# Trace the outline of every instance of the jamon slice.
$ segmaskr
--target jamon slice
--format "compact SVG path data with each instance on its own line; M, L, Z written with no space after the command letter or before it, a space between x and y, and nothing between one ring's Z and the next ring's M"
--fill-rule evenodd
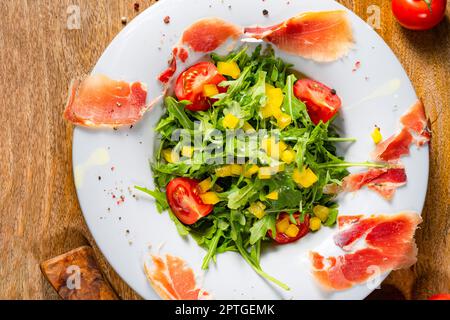
M173 50L168 64L168 68L159 75L158 79L161 83L166 84L170 82L177 70L177 60L178 60L184 63L189 57L188 48L195 52L203 53L207 53L215 50L223 44L230 38L237 39L243 32L241 28L233 24L218 18L204 18L195 22L184 31L180 42Z
M242 29L239 27L233 24L218 18L205 18L197 21L187 28L184 32L181 40L183 45L185 45L196 52L201 52L205 53L213 51L223 44L227 39L232 38L237 39L242 33Z
M377 161L394 162L400 159L401 156L409 154L409 147L413 140L412 136L407 128L403 127L401 131L395 134L386 140L378 144L375 149L372 153L372 158Z
M150 266L146 264L144 266L145 272L150 283L154 289L163 300L191 300L208 299L210 294L197 287L195 276L193 271L183 259L166 254L165 256L153 255L151 256L152 262Z
M408 267L416 262L417 249L414 240L414 234L418 224L422 221L419 215L414 212L403 212L393 215L381 215L364 218L360 216L346 216L340 217L338 223L340 230L334 239L337 245L347 251L351 251L357 242L364 241L365 246L350 253L334 257L324 257L316 252L311 252L310 256L313 267L313 275L325 288L335 290L342 290L350 288L354 285L364 283L373 277L389 271Z
M343 190L349 192L353 192L358 190L365 186L366 186L370 189L375 191L388 200L392 199L392 198L395 193L396 189L406 184L407 178L404 167L396 167L394 168L372 169L361 173L351 174L343 179Z
M403 126L411 131L416 135L414 138L415 141L418 146L421 146L427 143L431 139L431 134L428 128L428 123L423 104L419 99L401 118L400 120Z
M353 39L351 26L345 11L339 10L337 11L309 12L300 14L280 24L270 27L253 27L245 28L244 31L246 36L266 41L272 43L280 49L293 54L320 62L328 62L336 60L346 55L353 45Z
M64 115L65 119L77 125L92 127L100 127L104 126L115 127L134 124L141 119L147 108L146 104L147 90L144 84L139 82L129 83L122 81L117 81L102 75L87 76L84 80L74 80L69 91L69 96Z

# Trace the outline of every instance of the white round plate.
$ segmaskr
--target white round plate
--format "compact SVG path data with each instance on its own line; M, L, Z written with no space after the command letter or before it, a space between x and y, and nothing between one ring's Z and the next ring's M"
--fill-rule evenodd
M418 99L402 66L383 40L363 21L340 4L329 0L277 1L245 0L189 0L163 0L139 15L117 36L99 60L93 72L105 74L113 78L148 83L149 99L160 95L161 87L156 78L167 65L169 54L185 28L199 18L216 16L243 26L258 24L271 25L291 17L300 12L343 9L348 11L356 42L355 47L347 57L332 63L322 64L278 52L283 59L294 64L296 69L335 88L343 101L340 123L346 136L357 137L358 141L342 149L349 161L366 161L373 147L370 134L375 124L380 127L385 138L398 129L399 117ZM205 253L192 239L180 237L168 215L157 213L153 200L134 191L134 184L154 188L148 161L152 158L155 142L154 128L162 114L163 107L159 106L146 114L143 120L131 129L107 130L75 129L73 143L73 161L78 198L87 223L100 249L116 271L138 294L147 299L159 298L151 288L143 272L143 263L150 249L182 257L198 273ZM219 254L216 264L203 274L203 287L217 299L364 299L383 278L340 292L325 292L312 278L307 254L311 249L326 254L339 253L331 238L335 229L325 228L318 233L308 236L296 243L267 250L262 257L261 264L265 271L289 285L293 290L283 291L260 278L237 253ZM391 202L385 201L376 194L365 189L355 194L349 194L339 199L341 214L395 213L404 210L422 211L427 187L428 173L428 146L418 149L412 146L411 155L402 159L408 173L408 185L399 189ZM165 24L162 19L168 15L172 18L170 24ZM360 69L353 71L356 61L360 61ZM263 9L269 10L269 16L262 16Z

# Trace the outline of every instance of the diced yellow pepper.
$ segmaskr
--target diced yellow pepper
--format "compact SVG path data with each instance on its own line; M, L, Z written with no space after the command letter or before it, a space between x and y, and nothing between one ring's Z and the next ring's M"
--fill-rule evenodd
M309 226L311 231L316 231L320 229L321 227L321 220L319 218L315 217L312 217L309 222Z
M246 178L250 178L259 171L259 167L255 164L254 164L249 167L247 166L244 171L244 175Z
M293 180L298 184L304 188L308 188L318 181L318 178L313 171L309 168L303 168L302 172L299 169L295 168L293 174Z
M237 79L240 75L241 71L238 65L235 61L228 61L226 62L218 62L217 67L218 71L220 74L229 76L233 78L233 79Z
M194 152L194 148L191 146L183 146L181 150L181 153L183 157L191 158L192 157Z
M209 176L208 178L199 183L199 188L201 193L205 193L211 189L213 185L212 184L212 180Z
M232 175L239 176L242 174L243 170L242 166L237 164L232 164L231 167L231 171Z
M238 126L240 119L233 115L234 114L229 113L224 117L223 124L224 128L233 129L234 129Z
M266 179L270 179L272 177L273 173L273 168L271 167L260 167L258 173L258 178L262 180Z
M322 222L325 222L327 220L330 210L330 209L324 206L320 205L316 205L313 209L313 212L317 218L318 217Z
M261 115L263 119L269 118L269 117L273 116L273 110L271 108L267 107L263 107L262 109L261 107Z
M254 215L259 219L263 218L265 215L265 211L266 207L263 203L258 201L258 202L251 203L250 208L249 206L248 211Z
M266 198L272 200L278 200L279 194L277 191L274 191L266 195Z
M179 155L172 151L174 150L171 149L164 149L163 151L162 149L162 154L165 160L169 163L174 163L178 162L179 158Z
M285 170L285 164L283 163L278 164L280 165L270 167L272 171L273 175L274 174L281 172Z
M248 133L253 133L257 131L247 122L245 122L242 128L245 131L243 132L250 134Z
M290 224L289 216L285 216L285 217L276 223L276 227L277 233L283 233L289 228Z
M200 193L200 197L203 203L205 204L209 204L214 205L221 201L220 200L220 199L215 192L209 192L201 194Z
M290 224L289 226L284 233L287 235L287 236L292 238L297 236L299 232L299 228L294 224Z
M266 152L268 155L276 159L278 159L283 151L287 149L288 145L282 141L276 142L274 137L270 137L270 138L263 139L261 146Z
M295 159L296 155L295 151L289 149L282 152L281 156L281 160L288 164L292 163Z
M383 138L382 137L380 130L378 127L375 127L375 128L371 134L371 136L373 140L374 143L377 144L381 142Z
M203 95L206 97L212 97L220 93L216 85L214 84L205 84L203 87Z
M277 118L277 124L278 126L281 130L285 128L290 124L291 124L292 120L291 116L287 114L283 113L280 113L282 114L275 118Z
M215 172L218 177L228 177L232 175L231 166L227 165L227 166L220 167L215 169Z
M267 106L274 110L280 109L283 102L284 97L282 89L276 88L270 85L266 84L266 91L267 101L266 106Z

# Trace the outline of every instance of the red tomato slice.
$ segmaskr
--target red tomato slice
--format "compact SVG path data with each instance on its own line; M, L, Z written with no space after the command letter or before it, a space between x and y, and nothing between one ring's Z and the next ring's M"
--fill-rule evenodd
M175 178L169 182L166 188L166 196L170 207L179 220L185 224L189 225L193 224L203 217L204 217L211 213L213 209L213 205L208 205L203 203L199 195L200 193L198 185L198 181L187 178Z
M328 122L339 110L341 107L341 101L334 91L322 83L309 79L301 79L296 82L294 86L294 92L295 96L306 104L310 118L316 126L321 121L324 123Z
M442 293L440 294L436 294L432 296L429 298L427 299L430 300L450 300L450 294L446 294Z
M207 84L213 84L217 85L226 79L223 75L219 74L215 65L210 62L201 62L192 66L180 74L176 82L175 90L175 94L179 100L187 100L192 102L192 104L186 106L187 109L193 111L204 111L210 108L211 102L209 98L203 96L203 86ZM219 92L221 89L219 86Z
M425 0L392 0L392 10L394 15L398 21L403 27L414 30L427 30L432 28L438 24L442 20L445 15L447 0L430 0L429 6Z
M272 238L273 240L279 244L284 244L291 243L298 240L308 234L309 230L309 219L310 219L309 215L305 215L303 223L302 221L301 223L299 219L300 213L295 213L294 216L297 222L297 226L299 229L299 231L296 237L290 237L285 234L286 233L277 232L276 236L277 237L273 238L271 230L268 231L268 236ZM289 216L286 212L281 212L277 220L277 222L288 216Z

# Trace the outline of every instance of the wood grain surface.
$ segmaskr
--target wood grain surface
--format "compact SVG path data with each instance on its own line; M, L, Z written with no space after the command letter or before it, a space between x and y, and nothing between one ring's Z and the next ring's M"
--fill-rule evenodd
M103 272L122 299L140 299L137 295L121 280L104 259L87 229L78 204L73 180L71 156L73 127L62 119L62 115L69 82L72 78L89 72L113 37L123 28L122 17L127 17L129 21L139 13L135 9L135 3L140 3L140 12L156 1L148 0L17 0L0 2L0 103L0 214L0 299L58 299L58 295L40 273L39 263L84 244L93 246ZM391 15L389 0L343 0L342 3L366 20L369 16L367 10L370 5L378 5L381 9L381 29L377 30L398 57L412 81L418 94L423 100L432 124L433 137L430 150L430 174L426 204L423 214L424 221L416 236L419 249L418 263L410 269L391 273L385 284L399 289L407 299L423 299L433 293L450 292L450 142L450 61L450 26L448 16L436 29L424 32L413 32L401 28ZM67 8L71 5L79 5L81 15L81 30L67 30ZM376 294L381 298L388 296L381 290Z

